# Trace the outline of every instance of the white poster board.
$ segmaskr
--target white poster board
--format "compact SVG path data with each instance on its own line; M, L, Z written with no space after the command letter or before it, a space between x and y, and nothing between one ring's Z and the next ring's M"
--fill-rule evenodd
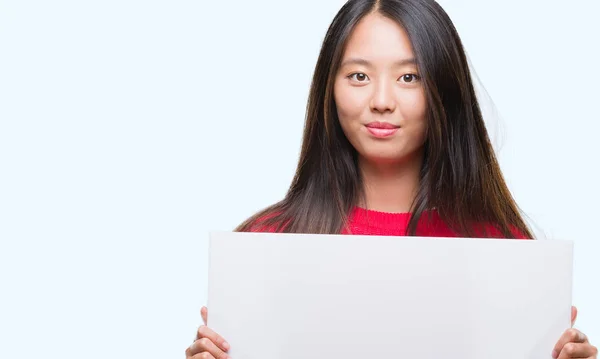
M573 244L569 241L556 241L320 235L211 232L208 300L209 326L223 336L231 345L230 356L234 359L362 359L366 358L473 359L549 359L556 341L570 325Z

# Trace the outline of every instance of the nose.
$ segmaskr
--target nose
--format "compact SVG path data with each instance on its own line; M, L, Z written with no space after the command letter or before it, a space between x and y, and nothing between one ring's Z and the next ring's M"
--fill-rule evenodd
M381 112L381 113L390 112L394 112L396 104L393 85L386 81L380 81L375 87L374 92L371 99L371 107L372 111Z

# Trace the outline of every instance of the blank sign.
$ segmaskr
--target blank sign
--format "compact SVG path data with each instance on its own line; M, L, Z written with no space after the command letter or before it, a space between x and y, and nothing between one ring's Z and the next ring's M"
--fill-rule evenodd
M548 359L557 340L570 325L572 273L572 242L558 241L315 235L219 232L211 234L209 274L209 326L224 336L231 346L230 356L234 359L381 358Z

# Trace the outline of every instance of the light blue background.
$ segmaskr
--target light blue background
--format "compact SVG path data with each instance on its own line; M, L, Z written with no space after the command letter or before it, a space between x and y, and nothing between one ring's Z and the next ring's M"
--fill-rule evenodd
M0 358L182 358L200 322L199 310L206 300L208 230L229 230L257 210L282 198L293 176L300 145L306 98L314 64L327 26L344 1L339 0L219 1L38 1L0 1ZM574 302L580 309L579 327L600 346L600 261L598 165L600 121L598 106L600 75L598 1L590 0L552 1L518 1L446 0L441 2L456 24L479 77L495 103L499 115L489 122L505 175L518 202L546 237L576 241Z

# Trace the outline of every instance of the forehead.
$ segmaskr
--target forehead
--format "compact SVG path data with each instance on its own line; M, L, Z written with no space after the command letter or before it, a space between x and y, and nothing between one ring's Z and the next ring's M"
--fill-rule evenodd
M364 17L356 26L348 39L344 53L344 58L351 57L359 57L364 58L370 61L396 61L413 57L412 45L406 31L395 21L378 13L373 13Z

